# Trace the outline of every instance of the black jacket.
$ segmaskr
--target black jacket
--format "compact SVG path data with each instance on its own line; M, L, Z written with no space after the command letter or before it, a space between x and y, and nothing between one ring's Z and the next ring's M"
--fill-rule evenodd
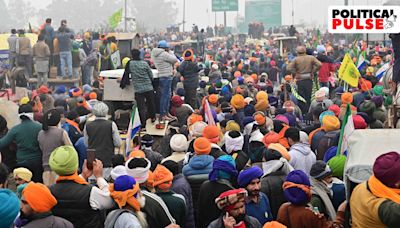
M222 212L218 208L215 203L215 199L222 193L226 191L234 189L228 181L224 180L220 181L214 182L206 181L201 185L198 198L197 209L198 210L196 223L198 228L206 228L209 224L220 216Z
M200 71L200 67L197 64L197 63L190 61L185 61L179 66L178 70L179 72L184 78L183 84L185 88L198 88L199 84L199 76L198 72Z

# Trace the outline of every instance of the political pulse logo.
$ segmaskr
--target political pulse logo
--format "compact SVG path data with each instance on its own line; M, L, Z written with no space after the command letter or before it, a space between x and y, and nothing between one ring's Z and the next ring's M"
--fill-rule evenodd
M328 14L328 31L331 33L400 33L400 6L330 6Z

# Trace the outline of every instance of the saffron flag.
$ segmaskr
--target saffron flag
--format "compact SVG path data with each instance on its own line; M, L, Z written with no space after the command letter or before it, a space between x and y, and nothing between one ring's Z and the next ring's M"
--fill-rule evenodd
M109 26L113 29L115 29L121 21L122 17L122 12L123 12L122 8L121 8L110 16L108 22L109 22Z
M344 81L349 85L353 87L357 87L360 75L360 73L352 60L349 54L347 53L343 59L343 60L339 69L339 78Z
M137 106L134 104L132 108L131 117L129 124L126 138L125 153L128 154L132 149L131 145L131 141L138 132L140 131L141 127L141 123Z
M339 140L338 147L337 155L341 155L347 150L348 146L349 138L354 131L355 130L352 115L350 104L348 104L346 109L346 113L343 119L342 125L341 127L340 136Z

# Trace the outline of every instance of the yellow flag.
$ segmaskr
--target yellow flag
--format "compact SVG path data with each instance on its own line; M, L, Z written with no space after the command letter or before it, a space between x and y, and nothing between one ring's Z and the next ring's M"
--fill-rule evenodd
M121 8L109 17L109 26L113 29L115 29L121 21L122 17L122 8Z
M360 74L357 68L353 62L349 54L347 53L344 58L339 69L339 78L341 79L353 87L357 87L360 75Z

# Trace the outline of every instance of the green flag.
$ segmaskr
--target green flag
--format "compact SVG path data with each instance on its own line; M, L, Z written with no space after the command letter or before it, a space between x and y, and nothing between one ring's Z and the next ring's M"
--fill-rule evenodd
M115 29L121 21L122 17L122 8L121 8L109 17L109 26L113 29Z
M351 107L350 104L347 104L345 116L344 115L343 120L342 122L339 140L338 144L337 155L341 155L344 151L344 150L348 148L344 148L343 142L343 138L348 137L349 131L349 126L347 126L348 124L349 118L351 118L351 120L350 120L352 123L352 119L351 117L352 115ZM351 123L353 127L354 129L354 125L355 124ZM344 135L347 133L347 135L347 136ZM347 131L346 133L346 129ZM350 126L350 123L349 124Z

